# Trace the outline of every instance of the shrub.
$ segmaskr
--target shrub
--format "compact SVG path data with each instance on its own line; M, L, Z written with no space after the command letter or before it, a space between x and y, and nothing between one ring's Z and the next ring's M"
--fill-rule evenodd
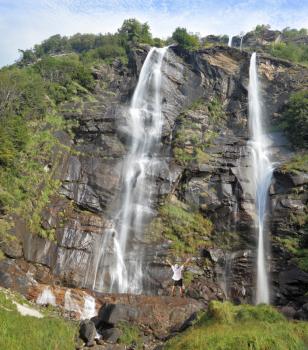
M307 114L308 106L308 90L304 90L292 94L290 97L285 110L282 117L282 121L284 129L295 146L301 147L308 148L308 112Z
M272 43L269 47L269 53L273 56L284 59L294 62L303 64L307 65L308 63L308 49L307 45L301 44L296 44L291 42L289 43L280 42L276 43Z
M187 28L182 28L178 27L173 33L172 35L172 39L178 43L178 45L186 50L190 50L189 51L197 49L199 46L199 40L197 36L193 34L189 34L186 29Z

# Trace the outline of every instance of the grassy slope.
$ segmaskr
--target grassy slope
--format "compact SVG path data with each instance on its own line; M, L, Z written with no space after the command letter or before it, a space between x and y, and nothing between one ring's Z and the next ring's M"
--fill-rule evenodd
M76 329L75 325L64 320L51 315L45 311L46 316L40 319L30 316L23 316L17 312L16 305L11 302L12 295L7 299L7 293L0 291L0 349L11 350L70 350L75 349L74 340ZM19 299L16 300L20 303L25 302Z
M188 330L181 335L174 338L169 341L164 349L169 350L243 350L301 350L308 349L308 322L289 322L284 317L271 307L262 305L256 307L248 305L234 306L229 303L212 302L208 312L200 317L192 329Z

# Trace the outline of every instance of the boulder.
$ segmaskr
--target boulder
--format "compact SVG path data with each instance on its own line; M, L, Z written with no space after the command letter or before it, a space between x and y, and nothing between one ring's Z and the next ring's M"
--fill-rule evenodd
M87 345L93 343L95 339L96 333L96 329L94 323L90 320L85 320L80 323L79 331L79 335L82 340L84 340Z
M180 328L185 321L191 317L191 315L199 310L204 308L204 304L195 300L188 298L183 298L160 296L162 297L139 295L126 295L112 295L104 297L102 296L97 299L104 305L100 310L98 314L98 321L100 321L102 325L109 325L111 328L119 322L124 321L134 324L141 325L145 328L152 329L155 333L165 337L171 329ZM97 322L98 328L100 328L99 322Z
M108 343L114 344L118 341L122 334L121 330L118 328L110 328L101 331L102 339Z
M296 311L294 307L290 306L285 306L280 309L280 310L284 315L285 316L289 319L293 319L296 313Z

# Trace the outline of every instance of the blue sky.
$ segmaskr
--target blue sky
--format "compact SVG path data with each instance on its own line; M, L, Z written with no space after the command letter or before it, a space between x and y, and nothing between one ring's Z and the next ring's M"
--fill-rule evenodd
M308 28L308 0L221 0L68 0L0 0L0 66L13 63L18 57L18 49L27 49L54 34L71 35L78 32L85 33L114 32L120 27L124 19L134 17L143 22L147 21L152 29L153 35L165 38L170 35L177 26L184 26L192 32L196 32L203 36L209 34L228 34L232 35L251 30L258 24L269 24L276 29L281 29L287 26L299 28L304 27Z

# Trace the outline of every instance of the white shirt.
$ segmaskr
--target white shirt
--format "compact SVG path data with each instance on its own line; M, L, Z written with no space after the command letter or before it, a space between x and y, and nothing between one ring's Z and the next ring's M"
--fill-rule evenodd
M182 279L182 272L184 268L183 264L182 266L178 266L177 269L175 265L173 265L171 266L173 273L172 279L176 281L180 281L178 280Z

